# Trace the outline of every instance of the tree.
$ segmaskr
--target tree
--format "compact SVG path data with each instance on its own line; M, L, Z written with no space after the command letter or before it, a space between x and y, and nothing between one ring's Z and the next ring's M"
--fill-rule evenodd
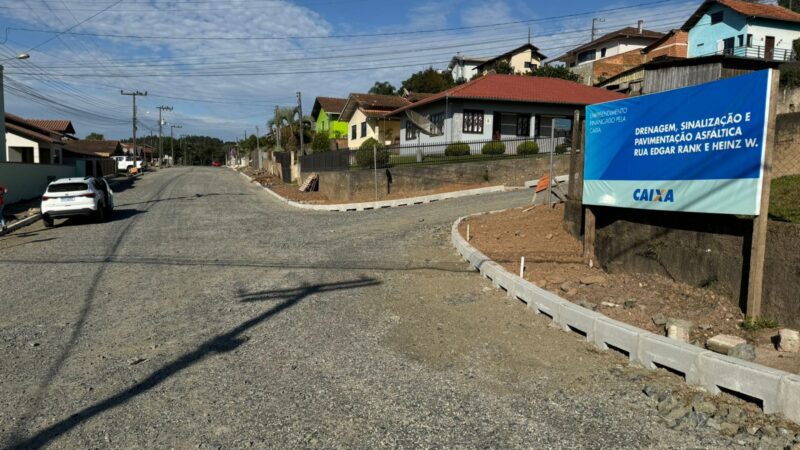
M94 132L92 132L86 136L85 140L104 140L104 136L105 135Z
M298 122L297 112L295 108L289 107L278 108L276 115L267 122L268 127L272 130L279 128L281 137L280 148L283 150L295 151L299 149L300 137L300 125ZM303 134L305 143L310 143L313 136L313 132L310 126L312 120L310 116L304 116L302 121L303 125ZM274 145L274 141L270 142Z
M794 10L792 11L796 12L800 12L800 0L778 0L778 5L788 9Z
M387 81L380 82L376 81L373 86L368 92L371 94L388 95L396 95L397 91L395 87L391 83Z
M491 70L498 74L514 74L514 70L508 61L502 59L497 61L492 65Z
M402 88L410 92L429 93L438 93L447 90L455 85L451 72L447 71L443 73L438 71L431 67L413 74L401 84Z
M530 74L532 76L555 78L559 78L575 82L579 81L580 77L576 74L571 71L566 67L542 66L532 70Z
M322 131L316 133L311 143L312 153L318 153L330 151L330 138L327 131Z

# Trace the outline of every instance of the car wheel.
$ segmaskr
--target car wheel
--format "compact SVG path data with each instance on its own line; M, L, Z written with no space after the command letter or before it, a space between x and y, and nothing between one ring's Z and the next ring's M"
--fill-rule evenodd
M49 228L54 226L54 219L51 217L47 215L43 215L42 218L43 224L44 222L45 227Z
M104 206L104 211L105 219L106 221L110 220L113 214L113 207Z

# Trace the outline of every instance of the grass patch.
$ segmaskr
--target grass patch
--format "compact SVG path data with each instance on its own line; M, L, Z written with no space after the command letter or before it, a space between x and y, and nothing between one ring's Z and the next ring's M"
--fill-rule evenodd
M741 328L750 331L757 331L763 329L774 329L779 327L778 323L774 320L761 317L756 317L746 316L744 321L740 324Z
M769 214L769 218L775 220L787 222L800 223L800 175L792 175L774 179L771 184Z

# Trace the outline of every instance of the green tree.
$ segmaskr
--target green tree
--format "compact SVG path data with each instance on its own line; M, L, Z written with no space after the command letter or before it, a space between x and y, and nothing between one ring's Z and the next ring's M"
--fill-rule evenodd
M86 136L85 140L104 140L104 136L105 135L94 132L92 132Z
M388 95L396 95L397 91L395 87L391 83L387 81L379 82L381 81L376 81L373 86L368 92L371 94Z
M431 93L438 93L447 90L455 85L451 72L447 71L443 73L438 71L431 67L413 74L401 84L402 88L410 92Z
M331 143L329 135L327 131L322 131L316 133L312 141L311 146L313 153L317 153L326 152L330 150L330 145Z
M794 10L792 11L796 12L800 12L800 0L778 0L778 5L788 9Z
M280 147L283 150L295 151L299 149L301 128L296 109L291 107L278 108L277 113L267 123L271 130L280 129L280 134L281 138ZM311 128L311 124L312 120L310 116L304 116L302 122L302 130L305 144L310 143L313 137L313 132ZM270 146L274 147L276 143L273 138L269 142Z
M514 70L508 61L504 60L498 60L492 65L491 70L498 74L514 74Z
M566 67L541 66L531 71L530 75L535 76L541 77L558 78L577 82L580 78L579 76L571 71Z

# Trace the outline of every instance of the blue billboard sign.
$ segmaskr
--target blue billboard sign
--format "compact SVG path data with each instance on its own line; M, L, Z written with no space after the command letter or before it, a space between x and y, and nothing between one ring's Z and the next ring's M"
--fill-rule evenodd
M584 204L658 210L753 215L759 214L771 79L771 70L765 70L691 87L588 106L586 112L585 161L583 199Z

